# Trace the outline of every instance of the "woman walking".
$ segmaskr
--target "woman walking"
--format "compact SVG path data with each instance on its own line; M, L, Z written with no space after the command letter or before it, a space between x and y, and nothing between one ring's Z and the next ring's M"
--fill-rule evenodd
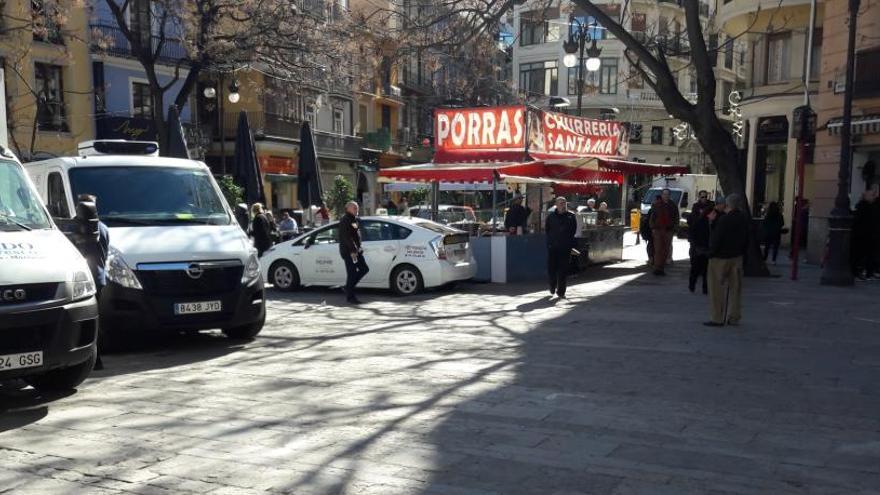
M709 245L711 225L716 216L715 204L709 200L699 212L699 216L693 222L689 230L688 237L690 245L689 253L691 266L689 280L689 290L695 293L697 280L702 277L702 294L708 294L707 275L707 271L709 256Z
M784 218L777 202L771 202L768 206L761 227L762 238L764 242L764 246L763 257L766 262L768 256L772 251L772 262L776 264L784 223Z

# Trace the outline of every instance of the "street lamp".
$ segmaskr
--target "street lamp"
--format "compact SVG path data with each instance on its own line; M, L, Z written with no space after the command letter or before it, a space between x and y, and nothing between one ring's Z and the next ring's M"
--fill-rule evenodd
M228 99L230 103L234 104L239 102L240 98L239 88L239 84L237 80L233 79L230 84L229 89Z
M588 24L583 22L573 15L570 18L569 39L563 43L563 48L566 53L563 59L564 65L569 68L577 67L578 96L577 111L579 116L581 115L584 80L584 69L591 72L597 72L601 66L601 61L600 57L602 49L597 46L596 40L591 34L591 29L596 29L597 23ZM586 43L590 43L588 49Z

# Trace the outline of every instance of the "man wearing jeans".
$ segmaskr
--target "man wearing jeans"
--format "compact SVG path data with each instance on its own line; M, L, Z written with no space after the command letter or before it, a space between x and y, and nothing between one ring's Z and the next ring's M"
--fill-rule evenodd
M358 282L368 273L369 269L363 255L358 217L359 207L358 203L351 201L346 204L346 212L340 220L339 226L340 254L345 264L347 277L346 278L345 292L348 303L356 305L361 303L355 295L355 288Z
M663 189L661 193L661 198L659 202L654 203L649 214L649 220L652 233L652 237L654 253L654 275L665 275L665 267L667 260L671 254L673 234L679 222L679 210L677 205L670 200L670 189Z
M743 257L747 249L749 232L749 216L742 211L742 198L737 194L731 194L726 199L727 213L718 219L710 234L710 256L708 268L708 282L711 320L703 324L707 326L737 325L742 317L741 302L741 291L743 272ZM727 288L723 287L726 280Z

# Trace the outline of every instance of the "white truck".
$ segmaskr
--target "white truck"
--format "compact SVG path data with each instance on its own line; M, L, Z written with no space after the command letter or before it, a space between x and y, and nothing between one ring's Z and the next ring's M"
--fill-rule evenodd
M720 185L716 175L704 174L686 174L684 175L662 177L654 179L651 186L645 193L642 199L640 210L643 218L647 218L648 213L655 198L659 196L664 189L670 189L670 199L679 206L680 216L680 227L677 235L684 237L687 232L687 218L690 212L691 205L695 202L699 192L704 190L708 192L709 199L712 200L721 195Z

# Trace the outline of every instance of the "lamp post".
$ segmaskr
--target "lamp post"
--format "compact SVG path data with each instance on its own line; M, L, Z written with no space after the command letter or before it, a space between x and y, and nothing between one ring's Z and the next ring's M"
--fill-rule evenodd
M221 160L221 173L226 175L225 134L224 100L222 96L222 91L218 94L217 89L211 86L206 86L203 92L203 96L208 100L212 100L217 97L217 110ZM240 99L239 84L237 80L233 77L228 88L227 98L230 103L234 104L238 103ZM222 89L224 81L224 75L222 72L218 74L217 87Z
M600 57L602 49L597 46L596 40L591 34L590 30L596 28L596 23L588 24L580 21L574 15L570 16L569 39L563 43L563 48L566 54L563 59L564 65L569 68L577 66L577 80L578 86L577 113L580 117L582 110L582 101L584 82L584 70L592 72L598 71L601 65ZM586 47L587 43L591 43L589 47Z
M846 57L845 87L841 133L841 149L838 176L838 189L833 208L829 217L828 258L823 270L820 283L824 285L847 286L853 285L854 277L850 265L850 238L853 219L850 208L849 190L852 159L851 140L851 126L854 70L854 56L856 36L856 23L861 0L849 0L848 43Z

